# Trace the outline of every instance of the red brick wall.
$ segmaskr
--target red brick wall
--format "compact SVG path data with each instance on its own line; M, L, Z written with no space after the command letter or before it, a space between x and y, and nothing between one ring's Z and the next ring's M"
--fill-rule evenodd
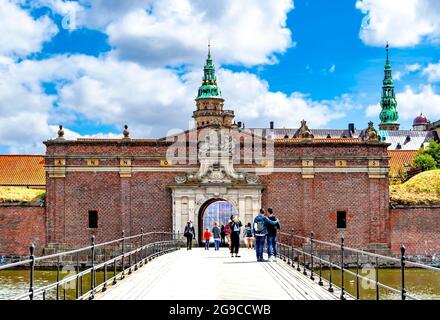
M336 211L347 211L347 228L344 233L347 242L352 246L365 248L369 244L374 243L389 244L388 185L386 179L369 179L368 174L360 173L316 173L314 179L303 179L300 173L276 173L260 178L266 186L263 196L263 208L272 207L283 223L283 231L288 233L292 229L296 233L308 236L313 231L318 239L329 241L339 242L339 235L336 225Z
M24 256L29 255L29 245L33 242L36 246L36 254L40 255L46 244L46 230L45 207L32 207L10 206L0 206L0 255L7 256Z
M87 173L75 172L66 174L66 178L50 179L47 202L50 219L50 230L55 230L49 237L49 243L64 243L70 248L89 244L91 236L95 234L97 243L111 240L121 237L123 229L126 236L138 234L142 227L145 232L155 230L168 230L172 228L172 203L171 192L166 186L172 183L176 173L133 173L132 178L120 178L118 172L105 172ZM98 210L98 229L92 229L88 228L88 210Z
M430 207L401 207L390 209L391 233L391 249L393 253L398 254L401 242L404 244L409 255L431 255L434 253L440 254L440 206L434 206Z
M118 172L100 172L66 172L65 178L47 178L48 243L64 243L68 247L75 247L89 244L91 235L95 233L97 242L116 239L124 229L127 235L137 234L142 227L146 231L156 229L170 229L172 225L172 197L167 185L173 184L177 172L133 172L131 178L121 178ZM336 226L336 210L347 210L349 220L345 234L348 243L353 246L364 247L371 243L389 244L388 180L384 178L380 179L370 179L368 173L320 173L316 172L313 179L304 179L300 173L275 173L259 177L265 186L262 197L262 206L272 207L281 219L284 231L293 230L304 235L314 232L317 238L339 242ZM46 164L50 166L53 162L52 156L66 156L66 165L74 167L84 164L86 156L101 156L100 167L107 166L117 168L119 164L118 158L136 156L132 161L133 166L154 166L160 168L160 160L166 158L166 152L169 145L165 143L128 143L113 142L105 143L83 143L68 142L48 144ZM369 159L388 157L385 144L356 144L350 145L325 143L319 144L302 143L304 144L280 144L275 146L275 167L280 168L302 167L301 157L316 157L313 166L335 168L335 157L359 157L349 161L349 167L358 167L367 168ZM88 230L88 210L98 210L98 229ZM382 159L381 167L387 166L387 159ZM240 164L241 167L256 167L255 163L251 165Z

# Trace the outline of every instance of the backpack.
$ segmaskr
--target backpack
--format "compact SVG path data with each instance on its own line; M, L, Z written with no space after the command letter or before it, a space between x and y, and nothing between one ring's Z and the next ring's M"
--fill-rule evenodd
M255 233L258 234L262 234L264 230L265 225L265 221L262 219L258 219L260 220L256 221L255 226Z
M225 235L226 234L230 234L231 232L231 227L228 223L224 228Z
M252 237L252 230L249 226L249 228L246 228L246 237Z
M187 237L192 236L192 230L191 230L192 228L188 226L186 226L184 232L184 237Z

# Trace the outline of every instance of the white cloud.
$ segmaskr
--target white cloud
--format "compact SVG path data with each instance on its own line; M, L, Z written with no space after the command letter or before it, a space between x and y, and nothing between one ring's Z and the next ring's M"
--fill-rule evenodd
M195 106L194 99L201 82L202 70L195 70L185 74L180 80L173 72L163 69L149 69L133 63L115 61L111 58L86 60L82 57L73 63L82 70L82 76L75 79L61 89L59 103L61 109L76 113L91 120L109 124L121 125L127 122L134 136L161 136L170 128L187 129L192 122L191 116ZM345 97L331 101L315 101L301 93L295 92L289 95L279 92L271 92L267 82L248 72L234 72L221 68L218 73L219 83L226 101L226 109L230 104L237 116L237 120L245 121L249 126L266 126L269 118L284 126L296 127L302 118L307 118L312 126L319 127L327 124L332 120L344 116L338 106L346 103L349 98Z
M405 70L411 73L414 72L421 70L422 66L420 64L416 63L416 64L407 65L405 68Z
M44 153L43 141L57 136L58 127L50 124L65 119L62 112L56 111L57 115L54 119L54 106L58 96L46 94L41 84L56 79L67 79L74 76L76 67L72 64L65 64L65 59L60 57L52 59L39 61L25 60L17 64L11 59L0 59L0 115L0 145L9 147L9 153ZM65 128L66 138L78 138L79 134Z
M14 75L15 64L11 61L8 62L4 61L0 66L0 113L2 116L0 119L0 145L12 145L27 144L34 139L35 135L41 137L48 133L47 124L48 113L53 102L53 97L45 96L40 88L33 86L28 86L23 79Z
M248 127L268 127L269 121L274 121L278 127L285 127L294 128L299 127L301 119L307 120L310 126L316 128L324 126L333 120L341 118L345 115L338 106L347 102L349 96L346 96L329 101L315 101L305 94L298 92L294 92L287 94L280 92L273 92L269 90L269 84L255 75L247 72L233 72L229 70L221 69L219 75L219 79L223 94L226 100L225 104L227 109L229 104L235 111L237 120L245 122Z
M70 83L63 86L59 92L59 108L69 114L73 113L98 123L110 124L121 127L126 123L130 125L130 130L134 136L157 136L174 126L184 125L187 129L187 123L182 123L182 119L189 119L193 108L193 98L188 92L185 84L171 70L161 69L147 69L135 63L117 61L110 58L97 59L86 57L74 57L76 66L81 70Z
M133 11L108 25L106 32L109 36L109 41L116 49L116 54L123 59L128 59L150 65L177 65L190 62L199 64L202 56L206 56L207 39L211 39L216 60L220 64L229 63L249 66L276 62L275 53L283 53L291 44L291 32L286 26L287 12L294 8L291 0L282 0L274 2L245 0L241 1L230 0L221 2L201 0L194 1L184 0L165 0L153 3L150 13L142 9Z
M402 121L412 121L421 112L432 121L434 121L440 118L440 95L436 93L431 85L425 85L417 91L409 86L405 87L404 91L396 94L396 98L398 103L397 109L399 113L399 119ZM372 117L377 118L381 110L380 105L371 105L366 108L366 116L372 118Z
M399 81L406 75L404 71L396 71L395 73L394 71L393 78L394 80Z
M78 1L48 0L0 0L5 6L1 9L10 30L20 32L13 41L4 41L5 49L0 47L0 111L4 113L0 125L0 144L20 152L43 151L42 141L56 136L57 123L63 123L66 127L66 137L75 138L79 135L67 129L71 125L83 120L121 128L123 124L128 123L133 137L161 136L171 127L186 129L192 122L191 115L194 108L194 99L202 76L200 68L196 71L186 70L186 75L179 77L174 71L164 68L164 65L201 64L206 53L207 40L211 37L216 63L223 62L251 65L273 63L276 59L274 54L283 52L292 44L290 31L286 26L287 13L293 8L293 0L280 0L275 4L264 1L210 1L166 0L161 1L139 0L128 1L110 0L82 0ZM16 64L10 55L23 57L32 52L40 52L42 43L50 39L57 30L53 23L47 16L34 21L23 7L37 8L48 7L58 14L72 18L75 25L99 29L109 35L109 42L115 49L109 54L98 58L80 55L68 56L58 56L38 61L24 60ZM54 95L44 91L43 83L52 83L57 91ZM15 19L12 24L6 18ZM97 136L105 136L109 133L102 133ZM14 22L21 24L15 27Z
M430 64L423 70L423 74L428 76L428 80L431 82L435 82L440 81L440 60L438 63L434 64Z
M0 28L1 32L0 41L0 55L16 57L25 57L30 54L41 50L43 43L51 39L59 30L49 17L44 16L36 20L27 12L15 3L17 1L7 0L0 0Z
M398 71L394 73L393 78L395 80L399 81L404 77L412 73L414 73L419 71L423 68L422 67L420 64L416 63L417 64L406 65L404 69L405 70Z
M357 0L356 7L365 15L360 32L360 37L367 45L384 46L388 40L393 47L401 47L414 46L425 40L429 42L437 43L440 35L440 1L435 0Z
M162 1L150 0L132 0L128 1L114 0L79 0L80 7L84 9L77 18L78 24L97 29L105 29L106 26L111 23L130 13L141 9L150 11L155 2L160 2ZM56 0L58 2L68 3L76 1ZM42 0L48 2L54 0ZM176 2L177 7L180 2Z
M62 15L66 15L70 14L77 13L83 10L85 8L81 4L82 1L76 1L54 0L27 0L28 4L34 7L47 7L51 9L58 14ZM25 2L25 0L19 0L17 1ZM110 0L106 0L107 3Z
M116 0L81 0L77 2L57 0L16 1L36 6L50 6L57 14L66 15L75 13L77 25L100 29L108 34L110 43L115 48L111 53L97 57L81 55L62 55L40 60L25 60L17 62L0 51L0 111L4 116L0 121L0 145L8 145L11 151L22 152L45 151L41 141L55 137L59 122L65 126L66 138L74 139L80 136L68 128L83 121L112 128L110 133L102 132L90 136L95 137L119 137L123 124L128 124L132 137L155 137L164 135L170 128L187 129L193 122L191 116L195 106L194 99L201 82L202 69L191 64L199 65L206 54L206 46L208 38L212 40L215 62L249 65L258 65L276 62L275 54L284 52L292 43L290 30L286 26L287 13L293 8L293 0L280 0L276 2L243 0L239 1L165 0L161 1L143 0L124 1ZM348 94L328 101L316 101L306 94L299 92L286 93L270 91L268 83L254 74L246 72L235 72L220 68L218 72L219 83L226 100L226 107L234 110L238 120L245 122L248 127L267 127L269 121L275 121L277 126L298 127L301 120L305 118L312 127L321 127L344 116L344 112L353 106ZM183 63L190 65L181 74L163 66L167 65L178 65ZM44 83L51 83L57 93L49 93L44 90ZM334 72L337 67L333 65L328 72Z
M336 70L336 65L334 64L329 68L329 72L332 73L334 73Z
M422 111L430 120L434 121L440 118L440 95L436 93L431 85L424 85L420 90L416 91L412 88L410 86L406 86L403 92L398 93L396 97L398 102L398 109L400 117L405 120L411 120L415 118Z
M119 59L135 61L150 66L178 65L192 63L199 65L206 54L208 41L211 40L217 63L239 64L249 66L276 63L276 54L283 53L293 45L290 29L286 27L287 13L294 8L293 0L279 0L275 1L259 0L226 0L222 1L212 0L163 0L159 1L145 0L122 1L118 0L80 0L80 8L68 7L76 10L76 25L100 30L109 35L109 42L115 49L113 53ZM66 7L71 1L51 0L41 0L30 3L35 6L46 5L62 15L67 11Z
M121 136L122 126L127 123L132 137L157 137L165 135L170 128L186 129L193 123L192 112L195 108L194 99L201 82L202 70L191 71L179 77L171 71L163 68L147 68L136 63L117 61L112 56L93 57L81 55L59 56L40 61L25 61L0 65L0 112L4 115L0 122L0 145L8 145L12 151L23 152L45 151L41 141L56 137L57 124L63 124L66 128L66 138L78 138L78 133L67 131L71 125L83 121L114 127L111 133L101 133L92 136ZM298 92L287 94L279 92L271 92L267 82L248 72L235 72L225 69L219 69L219 83L226 101L226 107L234 110L238 120L245 122L248 127L268 127L268 121L275 121L277 126L298 127L300 120L306 119L312 127L321 127L333 120L344 116L344 112L351 104L349 96L343 96L330 101L315 101L305 94ZM44 91L42 83L54 83L58 94L49 94Z
M376 105L371 105L367 106L365 114L366 116L367 117L371 119L372 118L377 118L379 115L381 111L381 107L380 104L374 104Z

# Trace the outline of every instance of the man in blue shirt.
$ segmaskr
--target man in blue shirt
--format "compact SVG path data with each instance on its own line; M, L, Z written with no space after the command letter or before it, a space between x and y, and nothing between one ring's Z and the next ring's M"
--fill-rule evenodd
M268 260L271 261L276 261L277 253L277 229L280 229L280 224L278 223L274 225L267 224L267 246ZM267 216L271 221L275 221L277 220L274 214L273 213L273 209L268 207L267 212Z
M253 233L255 238L255 246L257 258L258 262L264 261L263 259L264 245L267 233L267 225L273 226L280 223L278 219L273 221L264 215L266 210L260 209L259 215L254 219L253 229Z

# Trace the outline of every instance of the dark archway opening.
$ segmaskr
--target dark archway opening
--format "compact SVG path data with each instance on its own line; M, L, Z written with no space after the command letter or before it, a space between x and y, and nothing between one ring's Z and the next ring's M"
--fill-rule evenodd
M231 203L223 199L211 199L201 206L199 213L198 229L198 241L200 246L204 243L203 234L206 228L208 228L212 234L212 229L215 222L220 227L227 224L232 214L233 215L238 215L238 213L234 207ZM211 236L211 242L214 240Z

